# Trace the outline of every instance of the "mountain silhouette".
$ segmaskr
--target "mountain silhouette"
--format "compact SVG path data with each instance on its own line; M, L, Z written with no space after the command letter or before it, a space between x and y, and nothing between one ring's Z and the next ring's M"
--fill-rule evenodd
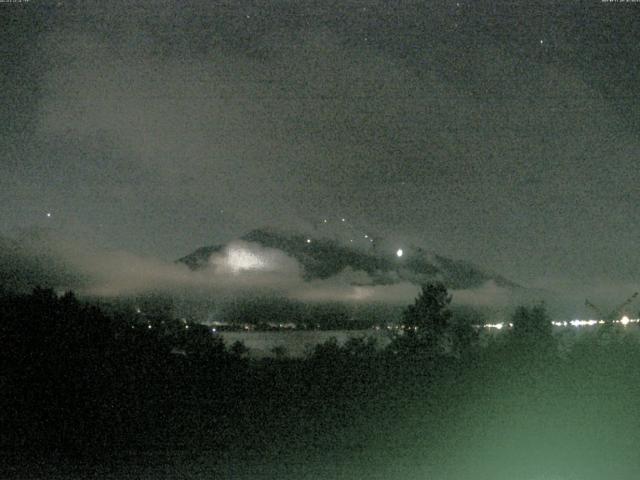
M377 252L373 247L368 250L344 244L336 240L327 238L312 238L304 234L284 232L269 228L261 228L250 231L239 239L244 241L259 244L260 246L278 250L297 261L303 267L305 280L325 279L338 274L346 269L365 272L372 280L371 284L380 285L408 282L419 284L436 280L441 281L449 288L454 289L477 288L490 281L501 287L519 290L519 285L500 275L485 270L470 262L452 259L418 247L407 247L400 258L394 254ZM202 247L177 260L195 270L208 266L210 255L224 252L226 244Z

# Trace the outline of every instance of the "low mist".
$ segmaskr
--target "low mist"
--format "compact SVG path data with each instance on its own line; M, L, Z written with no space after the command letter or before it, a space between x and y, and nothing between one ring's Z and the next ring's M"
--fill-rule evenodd
M99 298L104 300L154 295L169 299L189 312L189 303L203 305L220 304L253 298L270 298L292 303L319 304L343 304L354 308L364 305L399 308L412 303L419 290L418 285L405 281L384 285L376 284L369 274L349 267L326 279L304 279L304 269L297 261L278 249L268 248L256 243L239 240L233 240L211 254L205 267L193 270L183 263L165 261L155 257L138 255L123 250L103 249L44 231L32 231L14 240L4 239L6 246L1 258L4 283L9 288L26 291L37 285L51 287L59 291L73 290L81 296ZM478 288L452 290L453 305L505 313L522 295L501 287L490 280Z

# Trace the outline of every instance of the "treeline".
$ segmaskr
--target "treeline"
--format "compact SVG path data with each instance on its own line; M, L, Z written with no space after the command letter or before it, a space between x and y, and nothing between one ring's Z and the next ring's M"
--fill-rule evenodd
M142 324L135 316L108 316L96 307L80 303L71 292L59 297L50 289L35 289L31 295L5 296L0 299L1 416L0 441L4 447L22 447L46 446L66 448L91 448L101 445L134 445L145 437L151 440L169 434L164 427L181 423L171 421L172 416L179 416L188 406L198 382L222 386L228 391L228 378L236 378L246 366L241 348L227 349L220 338L212 335L207 326L186 324L167 318L146 319ZM223 409L227 396L216 396L218 403L211 408Z
M590 340L576 343L570 352L560 350L543 306L517 308L513 318L513 330L480 349L477 330L467 321L453 321L449 307L451 298L443 284L425 285L415 302L404 311L402 334L397 335L386 349L381 349L370 339L354 338L341 345L333 340L317 346L306 359L291 359L279 351L274 358L249 362L242 344L227 345L206 326L186 323L162 315L141 317L134 312L108 313L79 301L71 292L59 297L51 290L37 289L28 295L4 295L0 300L0 447L4 449L55 449L92 454L118 449L183 448L192 447L231 450L235 448L262 448L265 444L299 442L306 438L331 435L366 415L381 415L387 408L431 398L460 384L480 389L498 374L509 375L508 371L533 372L566 371L575 376L574 366L598 355L600 343ZM605 360L612 363L612 351L624 351L627 360L640 358L637 344L627 337L610 334Z

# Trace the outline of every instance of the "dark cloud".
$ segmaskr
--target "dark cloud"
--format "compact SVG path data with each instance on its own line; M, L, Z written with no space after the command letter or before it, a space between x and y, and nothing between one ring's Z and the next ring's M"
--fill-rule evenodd
M640 212L634 199L638 176L637 84L631 64L638 47L631 34L639 29L627 6L598 4L549 5L482 2L393 3L392 2L239 2L235 3L111 2L2 4L7 16L5 34L10 52L5 84L11 106L3 109L2 145L5 149L0 198L7 206L0 214L5 233L38 223L138 257L176 258L199 246L232 239L261 224L313 231L321 218L348 218L349 228L376 233L397 244L416 244L455 257L471 259L518 281L540 285L559 278L573 285L634 284L639 264L634 248Z

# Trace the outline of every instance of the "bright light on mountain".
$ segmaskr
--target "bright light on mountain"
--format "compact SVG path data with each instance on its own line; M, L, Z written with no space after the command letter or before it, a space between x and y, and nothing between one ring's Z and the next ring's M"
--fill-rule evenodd
M403 251L402 249L398 249L396 253L396 254L398 257L402 257L403 255Z
M259 270L265 267L265 261L257 255L250 251L242 248L230 248L228 252L227 262L231 269L236 272L247 270Z

